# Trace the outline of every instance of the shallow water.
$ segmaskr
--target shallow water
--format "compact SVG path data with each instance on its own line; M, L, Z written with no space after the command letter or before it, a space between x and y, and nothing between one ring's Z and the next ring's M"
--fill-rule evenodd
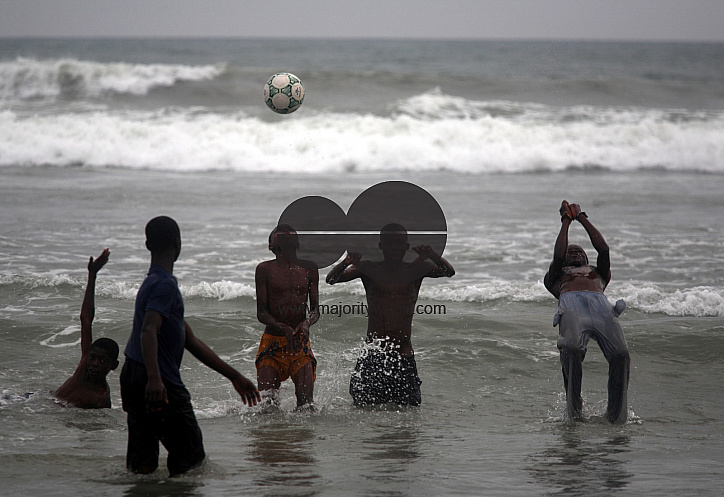
M3 267L0 272L0 414L4 426L0 441L0 466L6 492L27 495L65 495L69 490L104 495L224 495L230 492L259 495L604 495L677 494L717 495L722 478L722 395L716 379L723 373L722 283L714 269L721 264L721 217L696 217L702 204L721 211L720 176L632 174L624 178L608 173L466 176L444 173L408 174L407 179L430 190L446 212L449 238L445 254L458 270L454 279L424 282L420 303L444 305L445 314L415 316L413 338L422 385L422 407L355 409L346 390L367 323L363 315L326 315L312 329L312 344L319 363L315 394L318 413L295 413L292 383L283 384L281 412L266 414L242 406L228 382L187 356L181 373L191 392L209 456L204 467L176 480L167 480L165 469L145 478L125 472L125 419L120 407L117 372L110 374L114 409L94 412L61 407L46 392L58 386L73 370L79 355L79 314L87 257L110 245L111 260L98 277L96 334L116 339L123 347L130 331L133 298L148 265L142 232L146 220L157 213L172 214L181 224L184 247L176 269L185 298L188 320L199 336L242 373L254 377L253 360L262 330L254 315L253 267L266 257L266 231L287 204L305 192L327 195L346 209L360 189L386 179L383 175L356 174L339 184L334 177L236 175L229 173L177 174L115 170L6 168L2 172ZM611 244L614 276L608 298L625 298L630 306L621 318L632 356L628 425L612 426L604 421L607 364L593 342L584 364L585 423L565 421L561 373L551 321L556 302L541 285L558 225L556 210L563 191L570 200L579 199ZM360 284L330 286L320 283L321 303L357 303L365 299ZM670 256L663 264L655 256L657 243ZM683 236L662 242L667 231ZM277 196L274 183L288 184ZM581 229L571 235L586 241Z

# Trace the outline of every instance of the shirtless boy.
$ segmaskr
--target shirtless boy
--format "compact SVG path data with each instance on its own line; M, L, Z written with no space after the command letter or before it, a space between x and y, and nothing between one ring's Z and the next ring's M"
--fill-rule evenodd
M609 364L607 420L616 423L625 423L627 416L627 392L630 362L627 344L617 318L626 306L621 299L614 307L603 294L611 278L609 248L600 232L596 229L578 204L569 204L564 200L559 211L561 215L561 227L555 244L553 261L544 279L545 286L560 302L554 321L554 326L559 325L559 335L557 343L560 353L569 416L574 419L581 417L582 405L581 388L582 364L590 337L597 342ZM585 251L578 245L568 244L568 228L574 220L579 222L585 229L595 250L598 254L596 266L590 265Z
M269 236L269 250L274 253L275 259L263 262L257 266L255 275L257 304L257 319L266 326L260 344L256 360L258 387L262 396L272 403L277 403L277 394L282 382L291 377L294 384L298 408L313 406L313 390L316 372L316 360L311 349L309 328L319 319L318 296L318 269L314 263L297 259L298 237L293 228L287 225L278 225Z
M450 263L440 256L428 245L412 247L419 257L409 264L402 260L410 247L405 228L398 224L389 224L381 229L379 247L383 254L383 262L362 261L360 253L350 252L343 261L329 272L326 280L330 285L360 278L365 288L368 307L368 325L366 341L373 344L372 348L367 348L358 360L351 378L349 390L355 406L362 406L388 403L417 406L421 404L420 380L418 376L411 339L413 315L423 277L452 277L455 272Z
M88 265L88 280L82 305L80 317L81 325L81 359L73 375L66 380L64 384L52 393L56 398L81 408L111 408L110 389L106 379L109 372L116 369L118 365L119 348L116 342L108 338L100 338L92 342L92 324L95 314L94 297L97 272L108 262L110 251L107 247L96 260L91 256Z

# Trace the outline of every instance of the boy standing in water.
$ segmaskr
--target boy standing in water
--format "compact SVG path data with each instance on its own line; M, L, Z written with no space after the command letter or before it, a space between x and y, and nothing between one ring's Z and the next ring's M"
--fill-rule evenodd
M106 378L109 371L117 369L119 348L116 342L108 338L100 338L92 342L92 324L95 313L94 298L97 273L108 262L110 251L107 247L96 260L91 256L87 266L88 270L88 279L80 314L81 328L81 359L73 375L64 382L62 386L51 393L57 398L80 408L111 408L110 389Z
M269 236L269 249L275 255L275 259L263 262L257 266L255 276L258 320L266 326L260 344L256 360L258 386L262 395L272 403L277 403L277 394L282 382L291 377L294 383L298 409L307 406L313 409L313 390L316 373L316 360L311 349L309 328L319 319L318 296L318 270L315 263L298 260L296 252L299 246L297 232L290 226L282 224L276 227Z
M229 379L245 404L254 405L259 399L259 394L253 383L225 362L194 334L184 318L184 303L172 270L181 250L180 230L175 220L162 216L152 219L146 226L146 245L151 253L151 267L139 290L136 298L132 332L125 350L126 359L121 374L121 395L124 409L127 413L128 431L127 466L131 471L144 474L151 473L158 467L159 441L168 449L167 465L171 476L178 475L200 465L205 457L201 431L195 417L189 393L181 380L179 369L185 348L207 366Z
M355 406L362 406L389 403L417 406L421 403L420 380L418 376L411 339L413 316L423 278L452 277L455 273L454 267L427 245L413 247L419 258L408 264L402 260L410 247L406 229L398 224L389 224L381 229L379 245L384 258L382 262L362 261L360 253L350 252L343 261L329 272L326 281L330 284L350 281L360 277L365 288L368 307L367 343L379 343L379 347L366 349L358 360L350 382L349 390Z
M564 200L559 211L561 215L561 228L555 243L553 260L544 279L545 287L560 301L554 320L554 326L559 326L559 335L557 343L560 353L569 417L581 418L583 401L581 395L582 364L590 337L597 342L609 364L607 419L611 422L625 423L627 416L627 390L629 379L630 358L626 341L617 318L625 308L625 303L621 299L613 307L603 293L611 278L609 248L600 232L596 229L578 204L569 204ZM578 221L585 229L593 246L598 254L596 266L590 265L586 253L580 246L568 243L568 232L572 221Z

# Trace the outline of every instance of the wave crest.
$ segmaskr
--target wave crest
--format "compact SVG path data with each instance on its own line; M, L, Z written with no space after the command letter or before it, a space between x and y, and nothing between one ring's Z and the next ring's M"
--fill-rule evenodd
M136 96L146 95L152 89L158 87L169 87L181 81L201 81L214 79L225 71L225 65L208 65L198 66L158 64L101 63L67 58L63 59L41 60L20 57L14 61L0 63L0 102L10 102L37 99L55 99L61 97L97 97L107 93L129 94Z
M250 108L235 107L231 113L199 108L168 108L161 111L100 111L24 116L9 110L0 112L0 166L62 166L115 167L186 172L219 170L314 174L322 172L427 171L446 170L469 174L551 172L575 169L629 172L647 169L724 174L724 112L580 107L563 108L508 102L477 102L430 92L401 102L395 111L387 115L321 110L310 104L293 116L250 115Z

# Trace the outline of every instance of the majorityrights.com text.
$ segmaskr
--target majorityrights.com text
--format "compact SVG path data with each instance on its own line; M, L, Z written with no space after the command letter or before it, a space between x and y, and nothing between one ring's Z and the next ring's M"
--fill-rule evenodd
M401 305L389 304L385 304L383 309L378 310L382 312L398 312L407 315L412 314L437 315L446 315L446 306L443 304L407 304ZM349 315L362 315L367 316L369 313L369 305L363 302L359 302L352 304L347 304L340 302L333 304L319 304L319 311L321 315L330 315L339 317ZM281 305L279 308L280 314L294 314L300 311L305 312L309 311L307 306L300 307L293 305Z

